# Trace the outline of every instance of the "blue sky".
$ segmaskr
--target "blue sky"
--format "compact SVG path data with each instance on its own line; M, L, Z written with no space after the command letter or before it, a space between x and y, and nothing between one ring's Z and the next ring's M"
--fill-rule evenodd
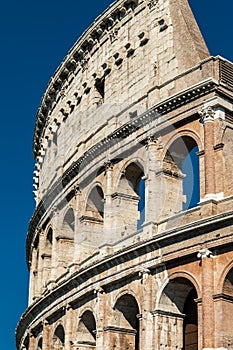
M18 1L13 0L1 2L0 25L1 53L0 57L1 69L1 84L0 91L1 111L0 148L1 170L0 174L1 188L1 240L0 265L1 273L0 306L1 313L0 322L0 350L15 350L14 330L21 314L26 309L27 299L28 276L25 260L25 240L28 223L34 209L34 201L32 195L32 175L33 169L32 146L32 139L36 113L41 97L50 78L68 51L83 31L112 1L102 0L98 2L93 0L85 1L77 1L71 0L66 3L59 0L42 0L34 2L26 0ZM189 0L212 55L220 54L233 62L233 49L232 45L233 29L232 23L233 9L233 0L214 1L210 0Z

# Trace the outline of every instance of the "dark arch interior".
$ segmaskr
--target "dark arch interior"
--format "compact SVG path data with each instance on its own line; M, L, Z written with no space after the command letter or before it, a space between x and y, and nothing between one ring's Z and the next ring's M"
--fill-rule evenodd
M78 341L80 342L82 341L86 343L91 343L92 345L95 344L96 338L96 323L95 318L92 312L88 310L89 311L85 311L81 317L78 327Z
M65 338L65 334L63 326L59 325L56 329L54 335L54 339L55 343L58 343L62 345L63 346L64 346Z
M74 231L75 227L75 219L74 212L72 208L69 208L65 215L64 219L64 223L63 224L69 228L73 231Z
M25 339L23 344L26 350L30 349L29 348L29 335L27 335L27 337Z
M174 315L180 315L182 319L184 316L183 323L183 333L180 335L183 336L183 350L198 350L198 325L197 306L196 302L197 294L196 290L193 284L188 280L184 278L177 278L170 281L163 291L160 301L160 307L164 311L168 312ZM181 332L178 328L176 332Z
M132 295L128 294L126 294L118 299L115 305L114 309L119 311L125 319L131 328L135 330L136 331L135 342L135 350L139 350L139 321L138 317L139 311L138 305L136 300Z
M129 185L136 194L139 195L140 180L143 175L143 171L142 170L137 164L133 163L131 163L126 169L124 173L124 175L127 180Z
M228 273L224 281L223 288L223 293L227 295L233 296L233 267Z
M46 239L46 244L48 245L52 245L53 233L53 232L52 228L50 228L47 234Z
M143 222L144 224L145 218L145 184L144 177L143 179L144 174L141 168L135 163L131 163L126 169L123 176L124 176L128 183L130 189L138 196L139 196L138 206L139 218L137 221L137 229L141 229Z
M38 342L37 349L38 350L42 350L43 341L41 337Z
M197 306L195 300L197 298L197 294L195 289L193 288L189 293L185 301L183 313L185 314L183 330L183 334L184 350L198 350L198 327L197 310Z
M103 218L104 216L104 195L103 191L101 187L97 185L92 190L89 196L87 204L87 210L92 211L92 212L97 214L101 217Z

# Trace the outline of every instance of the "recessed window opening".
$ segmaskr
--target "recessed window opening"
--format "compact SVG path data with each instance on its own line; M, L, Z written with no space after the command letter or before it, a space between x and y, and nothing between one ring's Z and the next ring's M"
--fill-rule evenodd
M183 313L185 314L183 330L183 336L184 350L198 350L198 329L197 310L197 306L195 300L197 297L196 290L192 289L190 293L188 295L184 306L184 310Z
M38 350L42 350L42 347L43 343L42 345L43 342L41 337L38 342L37 349Z
M63 326L59 325L56 329L53 338L53 345L54 345L53 349L56 350L60 350L64 349L65 338L65 334Z
M53 233L53 232L52 228L50 228L47 234L46 241L46 245L48 246L52 245Z
M68 230L69 229L73 231L74 231L75 227L75 219L74 212L72 208L69 208L65 215L64 220L64 226L66 226Z
M185 350L198 350L198 313L196 300L198 296L194 285L188 280L182 277L178 277L173 280L169 281L162 294L159 305L159 310L161 310L161 316L165 311L164 321L167 326L163 335L167 342L174 342L174 348L176 347ZM173 327L173 333L169 330ZM174 333L176 333L176 337L174 339ZM170 312L171 316L168 316Z
M195 146L184 159L182 167L182 172L186 175L184 179L183 180L183 193L186 197L186 200L183 204L183 210L192 209L190 208L196 207L200 200L200 187L199 164L199 158L197 154L198 150L198 146Z
M128 213L125 213L130 216L129 222L135 225L135 229L141 229L142 225L145 220L145 182L143 178L144 175L142 169L135 163L131 163L126 169L121 179L120 186L119 190L131 200L127 204L127 209ZM137 217L137 220L134 219Z
M103 191L101 187L97 185L92 190L89 196L87 204L87 211L93 212L92 213L93 217L97 217L103 218L104 216L104 196Z
M104 99L105 91L105 78L103 77L101 78L97 78L95 82L95 87L98 92L102 98L103 99Z
M183 200L182 209L185 210L190 209L194 207L199 203L200 199L200 179L199 162L199 158L197 154L198 150L198 147L194 139L188 136L184 136L179 138L172 144L167 153L169 157L171 165L171 170L175 173L180 173L181 177L183 177L182 183L183 195Z
M128 294L126 294L118 299L116 303L114 308L115 312L115 317L118 323L118 327L128 330L134 330L136 334L132 335L131 333L131 340L128 334L128 340L127 338L127 334L125 334L126 340L122 339L123 342L124 340L124 344L128 342L128 343L133 345L132 350L139 350L139 340L140 336L139 321L138 317L139 311L138 305L136 300L132 295Z
M86 345L95 346L96 344L96 322L94 316L92 312L88 310L89 311L85 311L81 317L78 327L77 333L77 337L78 343L85 343Z
M138 193L140 198L138 204L139 219L137 223L137 229L141 229L143 224L145 220L145 181L142 175L139 179L138 189Z

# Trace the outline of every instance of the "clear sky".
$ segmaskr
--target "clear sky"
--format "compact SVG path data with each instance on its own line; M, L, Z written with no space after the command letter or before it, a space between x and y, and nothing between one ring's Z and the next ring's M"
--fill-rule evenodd
M0 306L1 313L0 322L0 350L15 350L14 331L19 318L26 307L27 301L28 275L25 260L25 240L28 223L34 209L34 202L32 194L32 175L33 169L32 146L32 139L36 113L41 97L50 78L68 51L80 35L95 18L112 2L111 0L89 1L71 0L66 2L58 0L22 1L11 0L1 2L0 25L1 53L0 57L1 69L1 81L0 94L1 108L0 112L1 118L0 156L1 162L0 182L1 186L1 226L0 265L1 273ZM233 16L233 0L214 1L210 0L189 0L212 55L220 54L233 62L233 48L232 44L233 32L232 20Z

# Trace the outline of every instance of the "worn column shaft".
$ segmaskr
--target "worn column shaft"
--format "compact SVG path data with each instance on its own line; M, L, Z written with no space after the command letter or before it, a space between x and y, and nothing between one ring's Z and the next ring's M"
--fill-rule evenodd
M208 121L204 123L204 132L205 152L205 193L206 195L215 193L215 170L214 149L214 122L212 121Z
M203 257L202 260L202 323L203 327L202 334L202 344L203 348L214 348L214 312L213 307L214 309L213 296L213 287L214 289L213 282L213 258L209 257Z

